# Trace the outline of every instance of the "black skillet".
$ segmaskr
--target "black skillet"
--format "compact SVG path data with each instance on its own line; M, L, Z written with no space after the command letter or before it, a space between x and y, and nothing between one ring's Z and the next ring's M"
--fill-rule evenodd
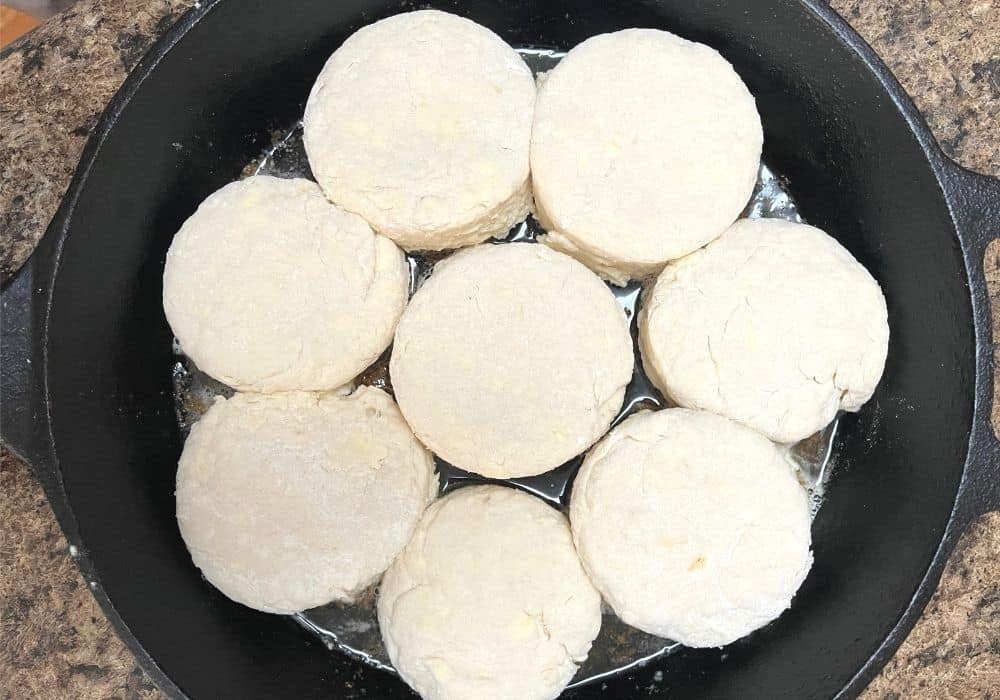
M663 28L715 47L731 60L756 97L765 128L765 159L786 180L806 219L834 234L879 279L888 300L892 337L887 370L874 400L858 415L844 418L835 447L839 464L814 527L816 564L790 610L773 625L721 650L686 650L570 693L574 697L632 698L650 691L674 697L737 698L805 698L856 695L888 659L917 619L960 532L977 514L1000 506L1000 452L988 424L993 380L990 316L983 273L983 251L1000 226L1000 182L962 170L944 157L899 84L866 44L820 0L587 2L524 0L472 0L439 4L494 29L511 44L568 49L590 35L634 26ZM156 682L172 697L397 698L409 695L398 678L330 651L288 619L255 613L212 591L191 564L174 522L173 481L181 440L175 420L171 384L171 336L159 303L164 254L174 231L204 196L230 180L270 142L272 130L293 123L324 60L353 29L411 6L363 0L280 2L218 0L193 9L150 51L114 98L92 136L68 193L38 251L3 291L3 437L9 446L33 465L95 595L120 634Z

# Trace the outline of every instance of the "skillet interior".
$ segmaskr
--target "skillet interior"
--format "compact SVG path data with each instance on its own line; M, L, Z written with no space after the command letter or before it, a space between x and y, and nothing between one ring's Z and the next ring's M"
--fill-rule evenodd
M766 629L723 650L684 651L606 684L611 697L631 697L651 686L681 697L829 697L844 687L885 638L908 604L942 537L961 474L971 422L975 364L971 312L961 255L943 197L923 149L895 105L853 52L802 4L778 0L748 9L729 3L546 3L479 0L437 7L454 9L492 28L513 44L568 48L590 35L631 26L659 27L710 44L732 61L757 98L765 128L765 159L785 177L805 219L832 232L882 283L889 306L892 337L886 374L873 402L860 414L843 419L836 449L840 461L814 528L816 565L788 613ZM93 164L70 223L52 296L47 363L53 435L67 495L102 585L129 628L178 688L194 697L361 697L408 697L408 691L393 677L331 653L292 622L233 605L201 580L181 542L173 515L173 479L181 442L174 420L170 378L170 335L160 304L162 261L171 236L204 196L231 179L271 140L270 131L294 121L325 58L356 27L411 6L317 0L298 4L293 14L277 3L218 2L161 61L124 110ZM601 695L599 684L574 691L577 696Z

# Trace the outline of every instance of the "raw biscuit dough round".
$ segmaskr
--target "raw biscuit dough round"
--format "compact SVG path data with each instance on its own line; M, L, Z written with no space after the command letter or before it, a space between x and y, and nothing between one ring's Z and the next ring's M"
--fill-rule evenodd
M316 184L307 180L257 176L229 184L208 197L175 235L165 261L163 299L166 316L184 352L207 374L239 390L266 392L333 389L349 382L387 348L408 296L409 272L404 255L390 240L375 234L361 218L329 204Z
M661 391L682 406L709 410L746 424L780 443L790 443L806 438L831 422L838 410L857 411L872 395L885 366L889 335L886 304L878 283L838 242L815 227L773 219L738 220L717 242L665 268L645 300L639 319L641 356L648 376Z
M410 538L424 510L436 495L438 483L431 456L412 435L391 397L379 389L361 387L350 396L295 392L275 395L241 394L218 400L192 428L179 463L176 485L176 514L183 539L206 579L231 599L264 612L289 614L337 600L349 602L377 580Z
M470 245L505 233L526 217L530 206L529 145L535 94L533 75L519 55L493 32L467 19L432 9L392 16L358 30L334 52L317 79L307 103L304 120L304 142L313 174L331 200L364 217L375 229L409 250L439 250Z
M632 345L625 316L609 289L583 265L563 254L533 243L515 243L500 245L487 244L461 251L439 263L412 299L397 328L389 370L398 403L418 438L438 455L455 466L490 477L506 478L544 473L583 452L606 431L621 406L633 367Z
M407 547L384 575L377 603L379 625L389 656L402 678L426 700L464 700L475 697L496 700L548 700L558 697L585 658L601 626L600 597L581 567L565 516L529 494L499 486L464 487L430 505Z
M812 565L809 501L782 449L749 428L714 414L686 409L636 413L617 426L587 456L572 488L570 516L577 550L594 584L623 621L644 631L694 647L723 646L772 621L786 609Z
M649 29L631 29L591 37L571 50L549 74L539 89L531 139L531 165L536 214L548 232L543 242L576 257L617 285L657 273L667 261L684 256L717 237L738 217L750 198L757 178L763 135L754 99L730 64L714 50L664 31Z

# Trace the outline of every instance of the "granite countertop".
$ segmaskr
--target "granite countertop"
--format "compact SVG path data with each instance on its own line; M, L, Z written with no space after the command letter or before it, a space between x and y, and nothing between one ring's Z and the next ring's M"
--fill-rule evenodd
M83 0L0 54L0 82L4 87L0 141L0 274L6 280L30 254L52 216L74 170L87 137L111 95L153 41L167 29L195 0ZM0 698L161 698L108 624L67 553L67 545L40 488L25 465L0 450ZM966 167L999 177L1000 169L1000 0L833 0L833 6L875 47L914 99L947 153ZM976 522L960 541L922 618L894 658L869 687L864 697L883 700L906 698L1000 698L1000 513L991 513ZM992 300L1000 300L1000 241L987 251L986 266ZM1000 316L995 302L994 327L1000 329ZM1000 425L1000 410L994 405L994 426Z

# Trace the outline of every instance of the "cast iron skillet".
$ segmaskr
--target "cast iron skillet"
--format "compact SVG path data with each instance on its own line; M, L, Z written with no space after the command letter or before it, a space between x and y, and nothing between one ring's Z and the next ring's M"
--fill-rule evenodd
M945 159L900 86L866 44L820 0L589 2L525 0L472 0L439 4L492 28L512 44L568 49L590 35L633 26L664 28L718 48L735 66L757 98L765 129L765 160L787 180L806 219L834 234L876 276L887 295L892 336L887 370L875 398L859 415L845 417L836 447L839 464L814 528L816 564L790 610L774 624L722 650L686 650L606 682L607 698L635 697L662 671L658 691L678 698L809 698L857 694L905 638L935 586L945 559L964 526L980 512L1000 506L998 446L988 425L993 378L990 319L983 274L983 253L1000 215L1000 182L965 171ZM37 253L3 292L3 436L8 445L34 466L88 581L115 627L155 681L173 697L399 698L409 693L398 679L329 651L286 618L261 614L230 602L202 581L178 535L174 517L174 472L181 445L171 397L171 336L160 305L164 254L174 232L204 196L229 181L270 141L270 130L289 126L301 113L311 84L326 57L357 27L412 6L366 0L251 3L217 0L190 11L147 55L114 98L91 139L68 193ZM598 684L571 691L573 697L603 696Z

